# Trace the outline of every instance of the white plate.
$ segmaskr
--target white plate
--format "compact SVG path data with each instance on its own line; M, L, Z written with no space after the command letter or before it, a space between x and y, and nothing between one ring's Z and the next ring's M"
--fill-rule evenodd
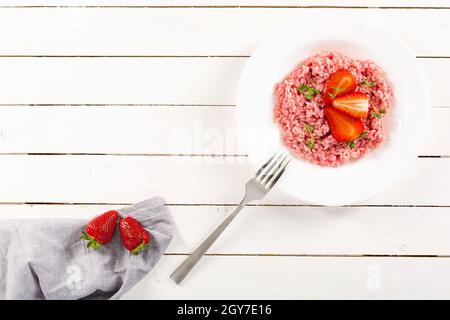
M281 147L285 148L278 127L273 120L273 110L275 102L273 90L275 83L281 80L307 57L321 51L336 51L356 59L371 59L383 69L392 83L394 92L394 104L386 119L388 127L388 137L379 148L359 159L338 167L322 167L294 157L284 176L278 183L277 188L294 197L307 203L325 205L347 205L364 201L383 191L414 165L427 130L428 121L429 97L427 84L412 52L392 32L380 28L366 19L345 17L339 18L330 15L314 16L299 15L298 19L287 24L272 34L260 44L248 62L242 76L237 99L237 120L240 136L240 141L245 143L250 162L256 166L260 165Z

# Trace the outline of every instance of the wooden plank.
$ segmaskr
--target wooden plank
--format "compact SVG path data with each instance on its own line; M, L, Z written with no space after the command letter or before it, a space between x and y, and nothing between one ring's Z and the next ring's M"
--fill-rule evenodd
M225 257L209 256L204 258L179 287L167 278L185 257L179 256L165 256L148 277L129 292L124 298L129 299L324 299L448 299L450 295L448 288L450 277L448 271L450 267L450 259L436 258L378 258L290 257Z
M29 106L1 106L0 111L0 153L86 153L133 154L189 154L244 155L247 151L238 145L234 107L212 106L183 106L179 107L169 106L44 106L37 107ZM427 141L422 148L421 155L450 155L450 144L441 142L444 137L450 136L450 108L431 108L431 123Z
M335 16L362 17L366 14L368 23L381 25L401 36L418 56L450 56L450 42L444 40L450 37L450 27L448 23L450 16L450 10L423 10L419 9L399 10L324 9L286 8L273 9L267 8L140 8L73 8L56 7L52 8L4 8L0 13L1 42L0 55L250 55L256 46L269 32L291 19L315 19L328 20Z
M200 104L226 104L233 103L240 75L246 59L222 59L216 58L206 59L198 58L166 59L162 58L154 59L99 59L45 58L41 59L27 58L6 58L0 60L0 85L3 89L0 99L0 103L7 104L24 103L28 104L81 103L106 104L110 103L127 104L151 104L156 103L181 104L185 103Z
M223 104L227 105L235 103L235 98L240 76L247 58L110 58L106 59L96 58L1 58L0 63L0 86L2 90L0 104L170 104ZM429 78L432 98L431 104L435 106L450 106L450 92L445 86L450 80L450 59L419 59Z
M169 203L184 204L235 204L241 199L245 182L254 174L255 168L246 163L248 159L240 157L186 157L98 156L0 156L0 175L5 182L0 187L0 202L58 202L81 203L132 203L152 195L161 195ZM390 205L449 205L448 192L450 177L450 158L433 159L423 158L418 161L417 167L409 172L398 182L384 193L370 200L365 204ZM297 200L291 198L275 189L260 203L273 204L302 204Z
M201 154L205 152L216 154L243 154L244 150L236 150L235 107L194 106L170 107L162 106L105 106L73 107L69 106L57 107L21 107L17 106L7 107L0 107L0 153L131 153L146 154ZM29 135L33 131L33 138Z
M421 255L429 255L448 256L450 252L450 235L447 227L450 223L450 208L397 208L363 207L341 208L250 206L245 209L209 251L209 254L298 255L398 255L402 256ZM167 253L172 254L190 254L226 216L234 208L229 206L168 206L170 216L174 226L174 238ZM0 219L72 218L88 219L108 210L120 208L120 205L0 205Z

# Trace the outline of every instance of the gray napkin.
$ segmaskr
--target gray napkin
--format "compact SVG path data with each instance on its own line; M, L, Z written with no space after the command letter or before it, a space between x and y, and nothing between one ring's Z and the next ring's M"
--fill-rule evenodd
M151 246L138 255L132 255L122 246L119 229L116 230L113 240L108 244L95 251L87 248L85 241L80 241L80 236L86 225L87 220L49 219L17 220L0 220L0 299L115 299L119 298L150 272L167 248L172 238L171 224L168 218L167 211L161 198L156 197L139 203L133 206L117 210L122 217L131 216L137 219L151 235Z

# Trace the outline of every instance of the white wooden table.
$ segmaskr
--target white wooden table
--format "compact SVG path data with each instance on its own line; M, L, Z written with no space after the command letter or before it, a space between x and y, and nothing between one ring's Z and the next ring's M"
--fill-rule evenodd
M162 195L169 205L177 235L167 253L149 277L127 294L129 298L450 298L450 0L346 0L342 1L322 0L215 0L71 0L20 0L1 0L0 8L0 218L53 217L90 217L110 208L116 208L156 195ZM430 131L416 168L386 192L363 204L342 208L328 208L308 206L275 190L263 201L245 210L181 286L177 287L167 279L174 269L226 215L241 198L244 183L254 172L245 155L235 144L235 96L240 74L251 52L267 32L285 20L305 11L311 14L328 10L338 15L356 15L369 11L377 22L390 25L410 45L428 76L432 93Z

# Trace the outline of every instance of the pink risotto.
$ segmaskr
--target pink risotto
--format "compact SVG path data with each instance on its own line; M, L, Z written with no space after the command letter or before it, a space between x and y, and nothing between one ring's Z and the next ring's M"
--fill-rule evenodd
M357 159L379 146L386 137L384 118L389 115L389 110L393 102L393 94L391 85L380 68L372 61L355 60L336 52L324 52L312 56L305 60L283 80L275 85L276 104L273 117L281 129L284 142L295 155L302 159L324 166L337 166L346 162ZM351 141L343 141L338 134L346 128L346 123L332 124L327 110L326 116L324 111L326 103L323 99L328 92L327 82L338 70L347 70L354 78L354 92L365 97L366 105L365 116L357 118L359 129L364 131ZM344 97L342 104L336 103L336 107L355 106L345 100L351 100L353 95L349 94L349 98ZM333 105L328 106L333 113L334 100ZM344 114L344 120L348 116ZM335 121L341 121L340 117Z

